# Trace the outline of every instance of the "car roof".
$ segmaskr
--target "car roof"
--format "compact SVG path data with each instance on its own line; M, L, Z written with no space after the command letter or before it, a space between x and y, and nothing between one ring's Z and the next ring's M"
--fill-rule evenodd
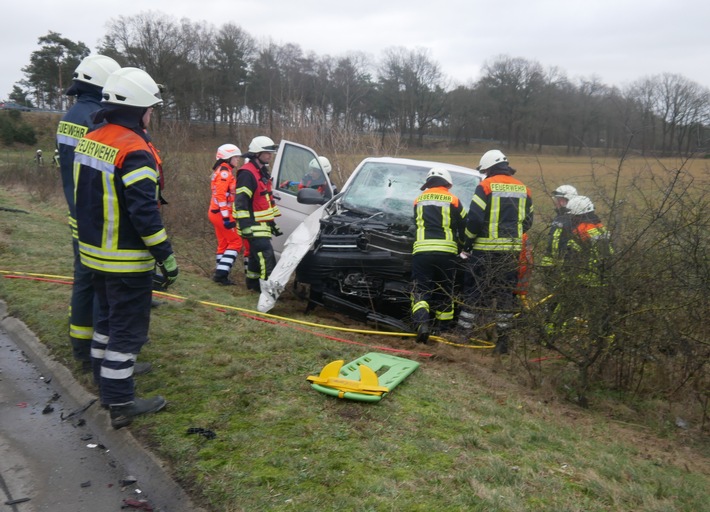
M474 169L458 165L442 162L395 157L367 157L360 162L342 187L342 192L346 189L356 174L355 170L357 170L367 163L390 163L404 165L409 165L423 167L443 167L450 171L477 177L481 179L485 179L485 175Z
M475 169L463 166L443 162L394 157L367 157L357 166L359 167L366 162L370 162L393 163L405 165L413 165L423 167L445 167L446 169L479 176L484 178L484 175Z

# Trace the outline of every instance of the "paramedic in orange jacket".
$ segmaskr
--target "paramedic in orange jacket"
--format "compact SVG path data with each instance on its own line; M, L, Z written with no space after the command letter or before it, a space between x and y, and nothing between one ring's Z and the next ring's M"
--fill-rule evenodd
M234 284L229 278L229 274L236 259L243 246L241 238L236 230L237 224L233 216L233 206L236 190L236 179L233 172L237 166L242 153L235 144L224 144L218 148L211 181L211 197L208 215L210 221L214 227L217 240L216 261L216 267L213 280L222 285L230 285Z

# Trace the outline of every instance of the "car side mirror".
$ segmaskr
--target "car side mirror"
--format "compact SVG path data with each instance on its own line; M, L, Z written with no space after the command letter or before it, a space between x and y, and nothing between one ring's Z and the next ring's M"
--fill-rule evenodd
M318 190L310 188L303 188L298 191L297 196L297 201L300 203L310 205L321 205L326 203L329 200L323 196Z

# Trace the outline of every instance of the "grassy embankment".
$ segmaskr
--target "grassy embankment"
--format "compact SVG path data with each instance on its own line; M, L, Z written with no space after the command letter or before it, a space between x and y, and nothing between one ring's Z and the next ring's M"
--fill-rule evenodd
M137 420L131 428L154 451L169 462L175 476L208 510L472 510L499 511L559 510L702 511L710 500L710 474L706 440L692 443L690 433L667 428L669 411L645 411L621 405L602 407L601 400L587 411L565 403L549 388L531 390L513 359L498 362L482 351L435 345L425 349L436 357L405 355L421 362L421 367L378 405L342 401L313 392L304 379L335 359L351 360L374 349L323 338L321 332L369 345L418 350L409 339L332 332L324 329L258 321L235 310L222 311L199 303L204 301L253 310L257 299L242 287L220 288L205 278L212 259L207 225L202 242L181 235L173 241L183 273L171 292L187 298L184 302L166 301L152 314L151 339L140 359L153 362L157 370L138 379L139 395L163 394L170 403L165 412ZM42 170L23 170L34 175L29 187L5 177L0 192L0 206L23 209L29 214L0 211L0 270L71 276L71 249L56 174L40 178ZM66 310L71 287L48 282L0 278L0 296L9 303L10 312L24 320L50 348L55 357L75 369L66 338ZM273 313L317 323L352 327L347 320L321 310L305 317L304 304L287 292ZM580 187L589 175L589 159L563 159L554 175L554 162L544 162L545 178L558 184L570 175ZM523 180L540 189L535 163L522 156L510 158ZM185 203L176 201L167 217L202 216L204 207L187 213ZM185 434L189 427L209 428L218 434L215 440ZM473 165L475 156L447 154L445 160ZM550 376L566 371L564 362L548 361ZM649 426L630 425L657 417Z

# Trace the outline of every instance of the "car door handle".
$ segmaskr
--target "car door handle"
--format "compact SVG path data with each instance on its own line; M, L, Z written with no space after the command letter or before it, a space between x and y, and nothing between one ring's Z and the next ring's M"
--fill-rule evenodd
M276 200L281 200L281 196L276 194L272 194L272 197Z

